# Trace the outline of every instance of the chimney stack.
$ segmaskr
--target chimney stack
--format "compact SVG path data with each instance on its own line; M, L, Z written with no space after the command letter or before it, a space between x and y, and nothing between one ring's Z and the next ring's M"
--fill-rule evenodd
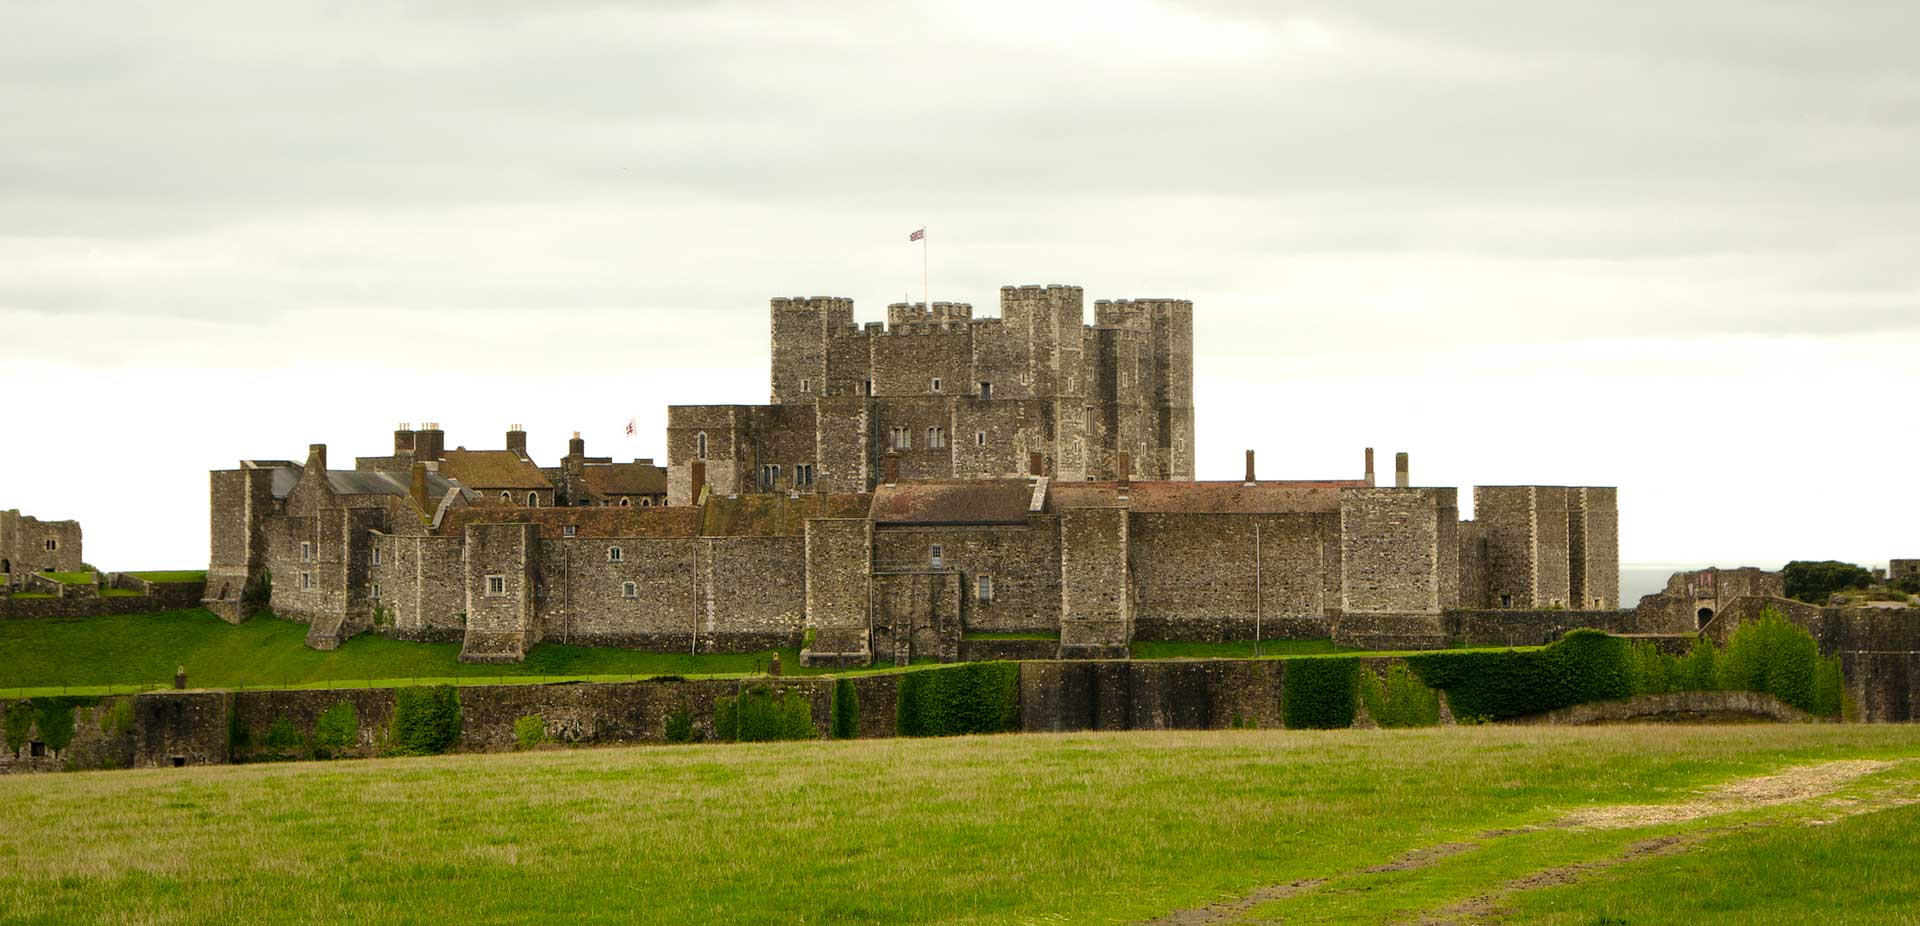
M415 459L430 461L438 461L444 458L444 433L437 422L425 422L423 428L414 432L413 437Z
M1255 452L1252 448L1245 451L1245 484L1252 487L1256 482Z
M403 422L398 424L394 434L394 445L393 456L411 455L414 449L414 438L410 423Z
M516 423L511 425L506 433L506 449L524 458L527 456L526 443L526 434L521 425Z
M422 512L428 512L429 506L427 484L427 464L422 461L416 461L411 464L410 473L409 494L416 505Z
M1406 488L1410 487L1409 462L1409 453L1399 451L1396 455L1396 467L1395 484L1397 488Z
M1365 450L1365 462L1364 479L1367 486L1372 487L1376 485L1376 479L1374 459L1374 448L1368 446Z
M585 457L585 443L578 431L574 431L569 441L568 450L568 455L571 457L581 458Z
M327 449L325 444L310 444L309 451L308 464L317 468L324 472L327 468Z

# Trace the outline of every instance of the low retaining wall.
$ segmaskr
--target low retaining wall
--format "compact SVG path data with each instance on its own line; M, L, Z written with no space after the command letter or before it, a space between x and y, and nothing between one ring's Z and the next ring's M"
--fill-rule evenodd
M1577 705L1559 710L1505 721L1517 725L1585 725L1659 719L1677 723L1704 720L1733 715L1791 723L1834 722L1815 717L1768 694L1743 691L1683 691Z
M128 596L45 598L25 598L17 596L0 597L0 619L23 619L61 617L84 617L150 613L199 607L200 601L197 596L190 601L178 601L175 596L132 595Z

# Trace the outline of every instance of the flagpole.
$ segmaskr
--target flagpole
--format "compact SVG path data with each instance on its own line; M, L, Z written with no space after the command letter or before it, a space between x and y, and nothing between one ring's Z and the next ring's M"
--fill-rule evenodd
M928 281L928 242L929 236L925 233L924 226L921 239L923 247L923 298L925 302L925 310L931 316L933 310L930 298L930 287Z

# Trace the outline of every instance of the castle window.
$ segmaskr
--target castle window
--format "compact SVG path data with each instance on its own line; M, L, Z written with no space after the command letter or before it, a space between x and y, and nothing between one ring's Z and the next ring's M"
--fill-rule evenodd
M642 497L641 502L641 507L652 507L653 503L652 497L648 496L646 497Z
M45 549L48 551L56 551L58 547L58 543L57 538L48 538L45 542Z
M767 464L759 467L759 490L765 492L773 491L777 486L779 481L781 468L779 465Z
M900 426L892 428L891 434L891 448L896 451L911 449L911 428Z
M1512 596L1509 594L1503 594L1501 597L1501 608L1512 608Z
M622 497L618 504L623 507L630 507L631 503L630 498Z
M300 575L300 588L304 590L311 589L313 586L311 572L302 572Z
M608 547L607 558L609 562L621 562L623 559L623 551L621 547L615 546Z
M800 489L812 488L815 480L814 464L796 464L794 482L795 488Z
M809 393L811 392L809 379L803 378L801 381L801 393Z
M939 427L930 427L928 430L928 447L932 449L939 449L946 447L946 440L944 429Z
M937 393L942 392L942 380L938 377L931 378L930 391Z
M502 490L500 494L500 498L502 501L510 504L512 500L512 493L508 490Z
M546 598L546 590L544 584L536 584L535 593L536 598Z
M371 559L371 565L382 565L382 555L381 548L376 545L371 547L370 553Z
M976 598L979 603L985 604L992 602L992 577L988 575L981 575L976 578Z
M700 432L696 434L696 446L695 453L696 459L706 460L708 456L708 438L706 432Z
M985 435L984 431L976 431L976 445L984 447L985 443Z
M575 537L577 533L577 527L574 525L565 525L563 528L563 536L568 538Z
M379 583L372 583L370 586L369 597L373 600L379 600L381 596L381 589Z
M486 579L486 596L503 596L506 592L505 575L488 575Z
M992 386L991 382L983 381L979 383L979 398L983 400L991 400L992 396Z
M932 544L930 550L930 558L931 568L936 569L944 568L944 561L943 546L940 544Z
M622 597L629 599L633 599L637 598L637 583L629 581L624 583L622 587Z
M313 559L313 546L311 542L301 542L301 562L311 562Z
M871 378L865 381L865 394L869 396L874 396L874 382Z
M529 492L527 496L527 506L535 508L539 507L539 498L537 492Z

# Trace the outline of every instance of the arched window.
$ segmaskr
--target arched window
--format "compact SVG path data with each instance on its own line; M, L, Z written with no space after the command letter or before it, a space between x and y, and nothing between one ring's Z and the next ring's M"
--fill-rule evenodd
M539 507L539 498L537 492L529 492L527 496L527 506L531 508L535 508Z
M708 456L708 438L706 432L699 432L696 436L696 450L695 455L697 459L705 460Z
M629 498L623 497L619 500L620 506L625 507L630 506L631 502Z
M511 503L512 497L511 492L507 490L501 490L500 497L503 502Z

